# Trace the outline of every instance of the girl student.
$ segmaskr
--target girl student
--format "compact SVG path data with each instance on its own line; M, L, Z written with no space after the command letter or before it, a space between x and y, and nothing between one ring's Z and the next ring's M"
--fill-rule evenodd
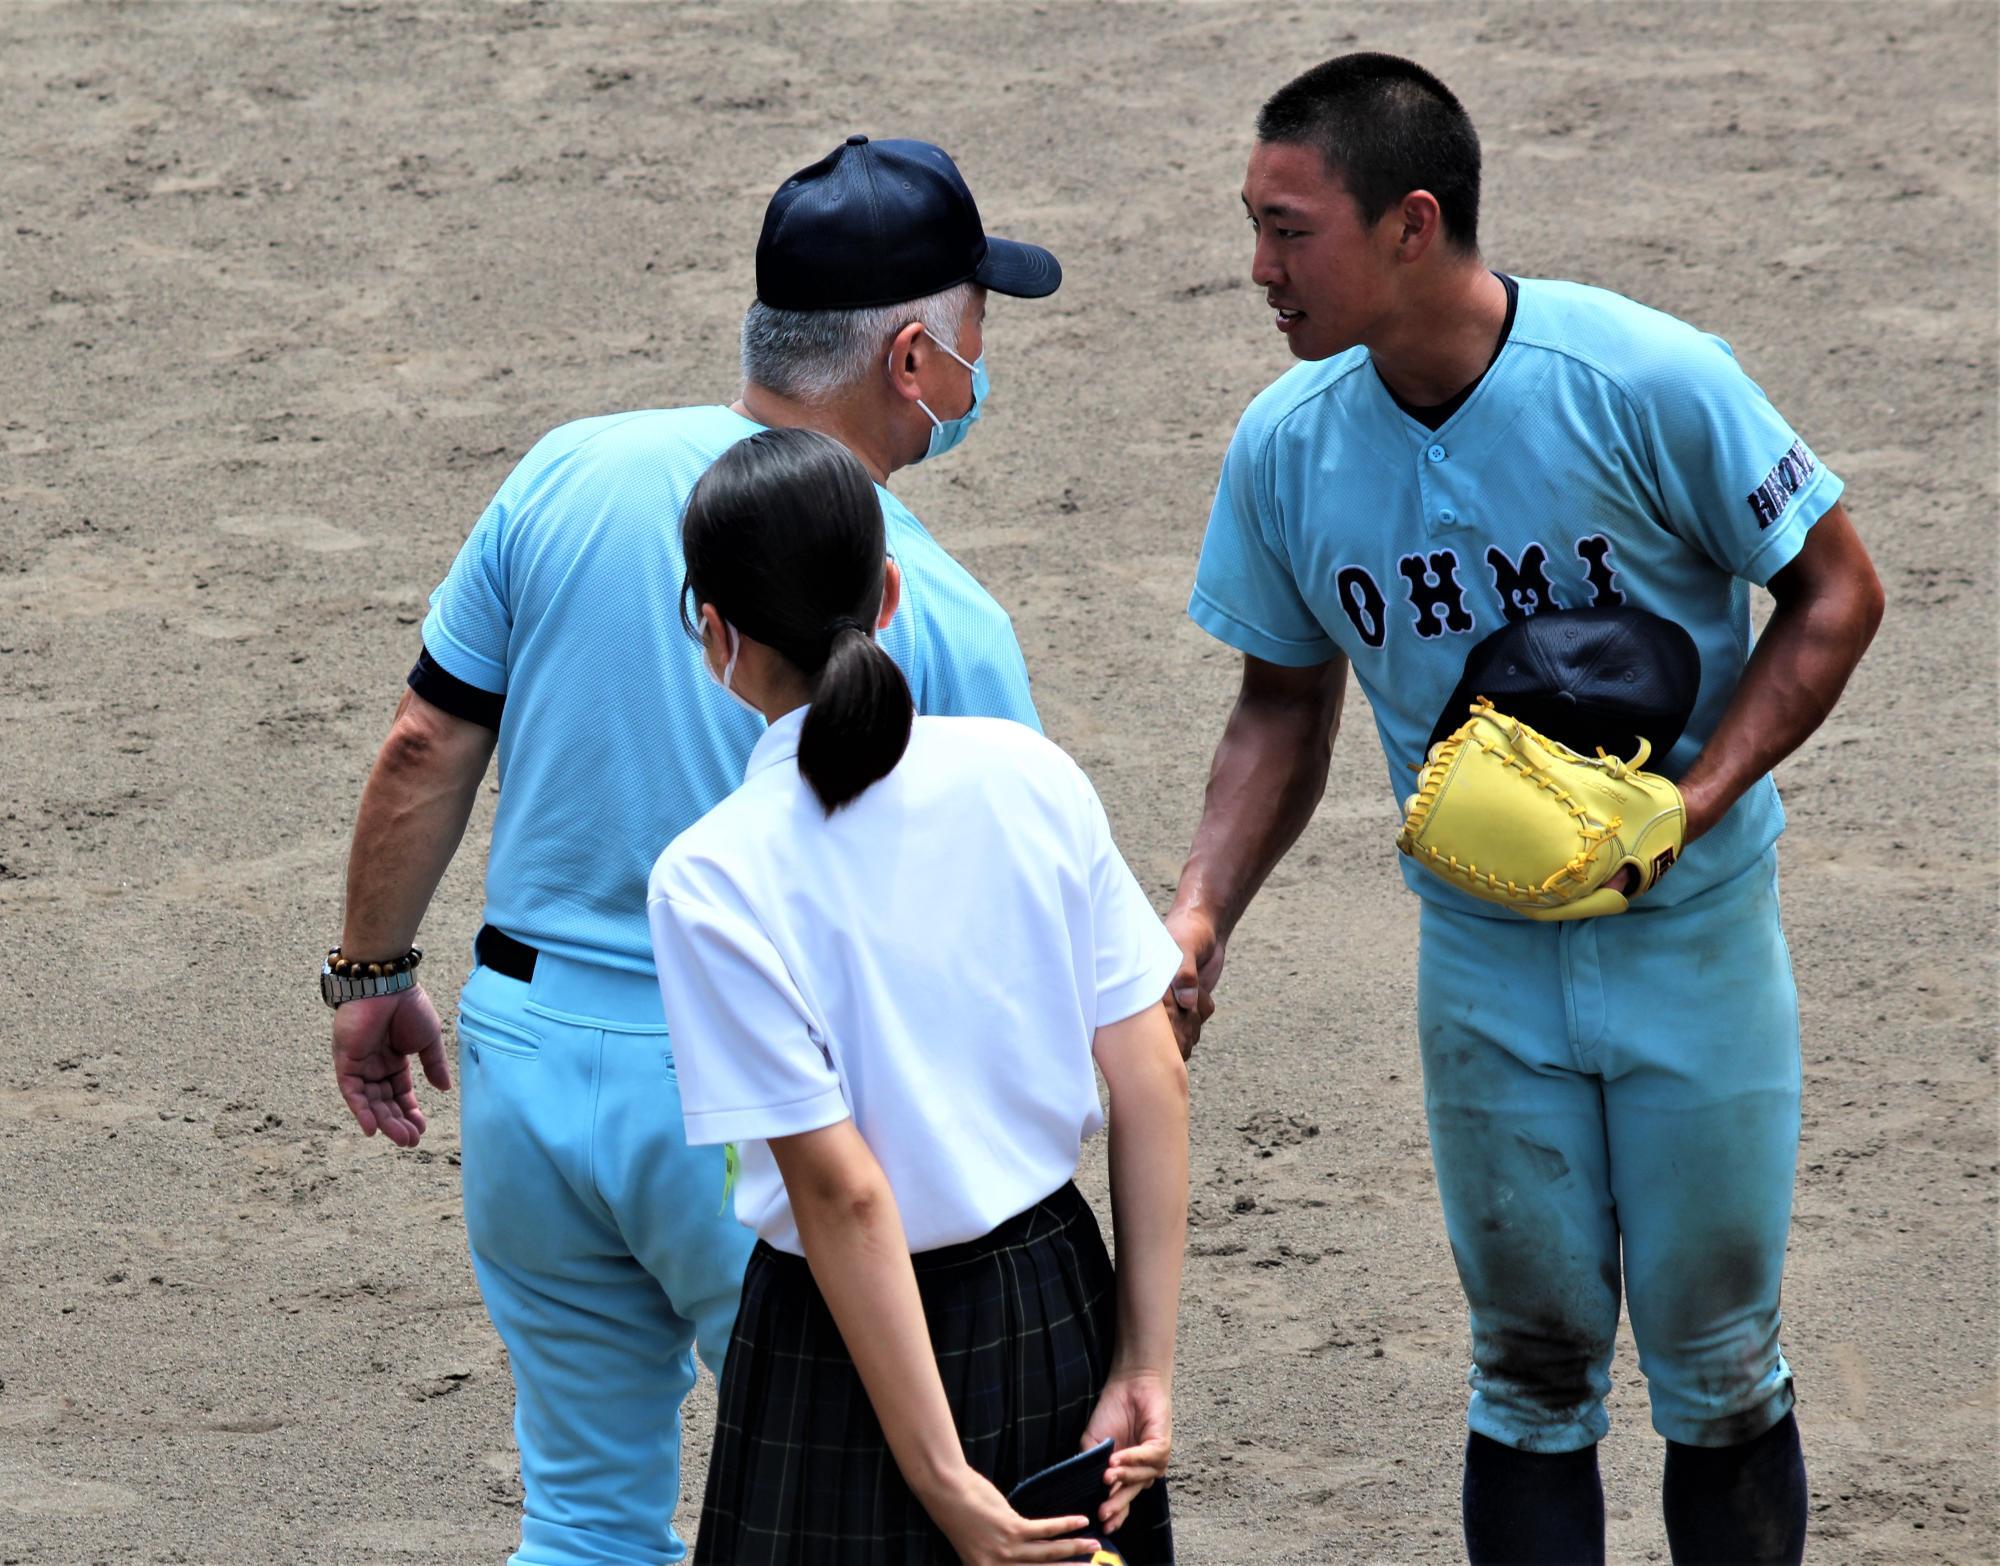
M872 481L845 447L805 429L773 429L742 441L694 489L684 517L684 618L703 641L711 675L768 720L740 789L670 844L651 873L648 910L690 1142L741 1144L736 1213L757 1235L723 1377L696 1555L717 1566L914 1566L1084 1559L1113 1543L1132 1566L1173 1558L1165 1496L1176 1319L1187 1205L1187 1079L1161 999L1180 956L1118 852L1094 789L1068 756L1027 727L998 719L914 716L906 679L871 636L895 614L900 590ZM1108 1438L1115 1446L1093 1514L1026 1519L1004 1497L1019 1481ZM1091 1208L1072 1183L1081 1142L1103 1124L1092 1059L1108 1084L1115 1276Z

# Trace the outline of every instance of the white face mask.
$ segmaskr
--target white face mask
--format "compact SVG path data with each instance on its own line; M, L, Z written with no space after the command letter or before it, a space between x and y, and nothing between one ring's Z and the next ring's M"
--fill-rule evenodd
M718 676L707 658L705 646L702 658L704 670L731 700L761 721L763 717L761 710L733 689L733 676L740 652L740 637L735 627L724 621L729 643L729 653L723 672Z

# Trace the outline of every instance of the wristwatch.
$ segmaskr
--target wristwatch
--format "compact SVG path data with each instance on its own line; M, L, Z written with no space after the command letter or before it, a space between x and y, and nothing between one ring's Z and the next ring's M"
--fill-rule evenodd
M321 996L328 1008L336 1008L350 1000L393 995L412 988L416 984L415 971L423 956L421 949L412 947L404 956L387 961L365 962L346 959L338 946L328 951L320 975Z

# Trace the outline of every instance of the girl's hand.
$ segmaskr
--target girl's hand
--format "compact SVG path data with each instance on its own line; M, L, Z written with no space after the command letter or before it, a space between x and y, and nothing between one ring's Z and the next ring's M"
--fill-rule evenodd
M1135 1495L1166 1473L1171 1449L1171 1393L1168 1379L1153 1371L1114 1372L1107 1382L1081 1440L1085 1449L1109 1437L1115 1443L1107 1474L1110 1496L1099 1509L1099 1521L1106 1532L1114 1532L1124 1524Z
M994 1485L969 1466L940 1492L922 1497L931 1517L948 1537L964 1566L1001 1566L1006 1563L1088 1560L1100 1547L1095 1539L1060 1537L1091 1525L1084 1515L1030 1521L1018 1514Z

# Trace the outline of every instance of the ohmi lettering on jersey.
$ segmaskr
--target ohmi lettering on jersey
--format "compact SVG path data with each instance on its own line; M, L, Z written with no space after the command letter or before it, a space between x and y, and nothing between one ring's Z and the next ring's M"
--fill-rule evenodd
M1513 561L1497 546L1488 547L1486 559L1506 619L1510 621L1525 619L1540 611L1559 607L1545 571L1547 553L1540 543L1530 543L1523 552L1518 563Z
M1411 629L1423 640L1476 631L1478 618L1467 603L1464 585L1459 581L1460 560L1454 549L1404 555L1397 563L1412 614ZM1505 619L1515 622L1542 611L1563 609L1548 572L1549 554L1544 545L1531 541L1515 560L1497 546L1488 547L1484 560ZM1335 588L1340 605L1366 647L1381 648L1389 630L1388 600L1369 570L1351 563L1338 570ZM1592 608L1624 604L1626 596L1617 585L1610 540L1602 534L1577 539L1574 548Z
M1462 589L1457 579L1457 556L1454 550L1447 549L1430 553L1404 556L1397 567L1408 583L1408 595L1417 615L1414 627L1419 637L1435 638L1448 629L1454 632L1468 632L1476 626L1475 617L1464 607Z
M1802 490L1818 468L1816 460L1801 441L1796 441L1747 499L1761 529L1766 529L1778 520L1793 497Z
M1380 588L1367 570L1358 566L1347 566L1337 574L1336 588L1341 606L1368 648L1380 648L1387 637L1387 602Z

